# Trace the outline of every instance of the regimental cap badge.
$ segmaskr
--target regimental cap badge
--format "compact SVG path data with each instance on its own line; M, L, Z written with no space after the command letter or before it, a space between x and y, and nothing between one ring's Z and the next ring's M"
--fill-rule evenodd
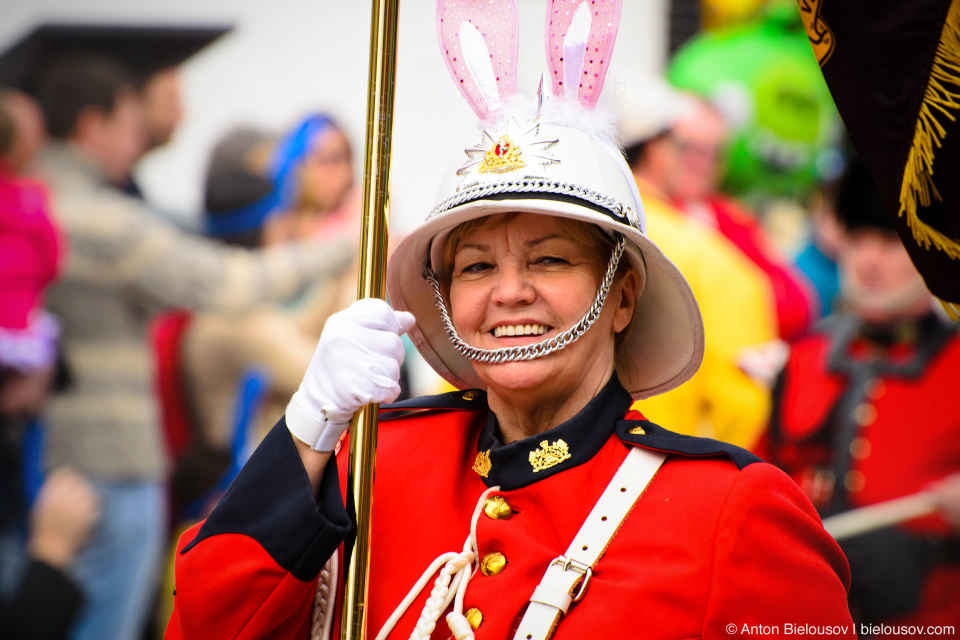
M483 161L479 164L479 172L483 174L486 173L503 173L519 169L525 166L520 149L510 139L506 134L501 136L494 146L485 153Z
M480 174L500 174L512 172L532 165L546 166L560 162L548 150L557 143L558 139L546 139L540 135L540 124L536 120L523 126L519 125L516 120L511 118L495 128L484 130L481 139L473 146L465 150L468 159L456 173L461 176L469 175L475 171Z
M567 443L563 439L558 439L555 443L550 444L545 440L540 442L540 448L529 453L529 461L533 469L534 473L556 466L571 457Z

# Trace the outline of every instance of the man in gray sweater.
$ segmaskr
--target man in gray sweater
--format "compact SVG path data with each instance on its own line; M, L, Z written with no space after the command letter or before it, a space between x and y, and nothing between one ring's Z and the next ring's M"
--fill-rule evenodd
M152 315L163 308L240 309L291 297L306 285L344 270L352 258L353 248L347 244L302 243L263 251L243 251L183 233L151 211L143 201L124 194L118 188L129 176L146 143L142 98L122 66L108 59L74 57L50 68L40 96L52 140L41 154L39 170L51 188L68 245L67 258L59 280L49 292L48 307L62 322L62 354L70 384L51 398L46 411L48 468L70 465L91 478L103 503L102 515L87 550L78 559L76 575L88 598L74 638L134 639L143 627L165 538L164 482L168 468L154 391L153 364L146 331Z

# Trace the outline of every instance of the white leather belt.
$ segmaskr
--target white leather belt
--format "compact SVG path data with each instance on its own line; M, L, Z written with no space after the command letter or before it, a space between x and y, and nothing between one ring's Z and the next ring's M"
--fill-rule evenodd
M633 447L584 522L565 554L553 560L532 595L527 609L514 636L514 640L548 640L570 605L584 597L593 574L593 568L600 559L622 523L665 459L666 454L637 447Z

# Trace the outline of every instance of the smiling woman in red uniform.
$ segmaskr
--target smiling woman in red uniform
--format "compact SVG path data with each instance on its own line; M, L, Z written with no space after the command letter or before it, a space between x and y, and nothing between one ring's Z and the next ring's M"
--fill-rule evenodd
M299 392L208 520L182 535L177 560L175 607L167 638L305 638L336 635L339 599L337 574L352 527L341 496L344 457L333 454L352 414L364 404L395 399L404 331L435 370L462 391L382 407L374 504L368 627L385 638L572 638L641 636L652 638L854 635L846 605L847 564L810 505L785 474L733 445L672 434L629 409L632 401L671 389L690 377L700 362L704 336L695 301L683 277L646 236L642 205L627 164L590 113L603 78L590 55L575 69L564 69L555 52L613 45L618 3L601 3L595 20L585 4L554 2L560 16L549 28L555 92L566 99L509 114L501 105L515 88L515 76L500 66L516 60L515 40L481 35L510 32L516 17L513 2L440 4L439 28L451 71L487 128L446 177L442 198L423 224L398 245L388 268L388 292L396 310L379 300L363 300L329 319ZM582 72L600 80L565 94L562 79Z

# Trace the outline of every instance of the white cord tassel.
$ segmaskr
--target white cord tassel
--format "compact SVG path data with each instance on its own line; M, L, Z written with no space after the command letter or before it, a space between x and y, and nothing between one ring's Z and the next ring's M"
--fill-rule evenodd
M427 640L436 628L436 623L441 613L454 601L454 610L446 618L452 632L457 640L474 639L473 631L463 614L463 604L467 585L475 572L474 564L477 558L476 525L486 499L491 492L499 490L498 486L483 491L478 501L471 519L470 533L461 552L446 552L434 560L386 622L378 634L375 640L386 640L399 620L425 587L431 576L440 570L440 575L436 578L434 587L410 636L410 640Z
M452 611L446 615L446 621L456 640L475 640L473 629L464 615L455 611Z
M436 580L431 595L425 603L420 617L409 640L427 640L432 634L436 627L437 620L453 599L455 592L451 590L451 582L456 589L465 581L464 577L472 574L471 565L476 556L472 551L465 551L456 555L447 562Z

